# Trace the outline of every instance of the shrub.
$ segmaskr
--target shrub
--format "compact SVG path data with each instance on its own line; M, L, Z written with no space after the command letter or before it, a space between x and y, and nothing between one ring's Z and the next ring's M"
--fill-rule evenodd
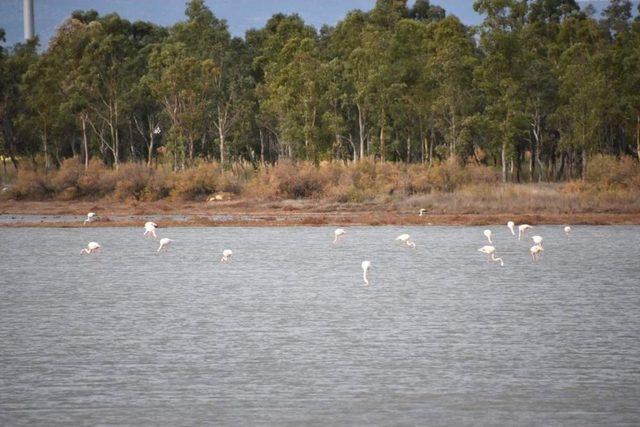
M98 198L111 194L115 190L116 184L116 177L114 171L106 167L102 161L94 158L89 163L87 168L78 180L79 194L81 197Z
M63 192L66 194L72 194L77 195L78 191L78 183L83 173L84 173L83 166L77 157L66 159L62 162L58 171L52 174L51 185L53 190L58 193ZM71 200L67 197L63 197L64 200Z
M17 173L15 184L9 192L11 197L18 199L24 199L41 200L50 196L53 190L50 187L48 183L48 177L44 174L37 171L24 168L26 169L20 169Z
M116 185L114 195L115 198L119 200L125 200L130 199L141 200L150 181L150 171L147 167L137 163L128 163L121 166L116 172Z
M222 177L220 169L215 165L200 164L197 167L174 173L173 186L171 193L171 197L182 200L194 200L203 199L210 194L220 190L220 182Z
M619 160L612 156L598 155L590 158L587 169L586 181L591 184L597 189L606 189L614 187L632 188L640 183L640 171L635 160L627 156L623 157Z

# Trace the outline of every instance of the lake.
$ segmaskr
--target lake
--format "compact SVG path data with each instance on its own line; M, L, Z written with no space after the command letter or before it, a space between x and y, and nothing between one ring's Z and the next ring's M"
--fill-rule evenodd
M545 250L539 263L533 264L529 252L531 238L519 242L504 225L492 226L498 256L504 256L505 266L488 262L477 249L487 243L480 227L350 227L342 243L332 245L333 227L247 228L159 228L158 235L176 240L166 253L156 254L158 240L142 238L143 228L0 228L0 424L5 425L286 425L638 425L640 419L640 226L574 226L571 236L565 236L561 226L537 226L530 235L543 235ZM103 245L102 253L80 256L79 252L91 240ZM407 231L418 246L414 249L393 242L396 236ZM370 259L369 286L363 286L361 261ZM219 263L223 248L235 252L230 263Z

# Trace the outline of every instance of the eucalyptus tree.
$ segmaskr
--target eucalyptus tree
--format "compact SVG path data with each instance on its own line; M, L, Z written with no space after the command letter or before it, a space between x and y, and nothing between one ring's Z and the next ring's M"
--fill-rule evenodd
M477 104L473 81L474 70L478 64L478 57L470 29L466 27L453 15L439 21L432 23L429 28L431 39L430 55L427 66L435 85L433 103L432 108L447 143L449 156L455 155L458 144L467 124L467 119L473 115Z
M482 61L477 70L476 77L486 102L485 111L501 131L500 151L503 183L507 181L507 156L511 156L511 162L516 164L518 177L520 167L519 140L525 136L527 131L523 126L524 119L523 84L523 73L527 66L523 48L522 32L527 10L527 2L522 0L475 0L474 9L478 12L484 14L485 18L480 30L480 45L483 56Z
M559 122L562 147L574 153L579 151L581 158L581 176L585 179L589 154L598 148L598 135L608 108L612 105L612 94L603 68L607 58L607 46L602 29L598 25L596 21L583 15L569 17L563 21L559 35L560 40L565 46L559 62L560 89L561 103L556 113ZM571 157L571 164L575 165L575 156Z
M256 91L259 101L259 119L261 126L266 128L274 135L279 146L281 155L294 156L294 146L297 152L302 152L305 148L296 146L296 140L308 147L312 138L318 115L319 95L318 87L320 58L318 49L316 45L317 35L314 28L305 24L298 15L275 14L267 23L264 29L248 34L249 43L255 54L253 64L254 72L258 79Z

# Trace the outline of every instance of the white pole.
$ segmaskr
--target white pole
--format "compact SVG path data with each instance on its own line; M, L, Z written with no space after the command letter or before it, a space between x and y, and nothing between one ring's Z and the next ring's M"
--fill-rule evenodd
M24 36L26 42L34 38L34 19L33 0L23 0L23 12L24 32Z

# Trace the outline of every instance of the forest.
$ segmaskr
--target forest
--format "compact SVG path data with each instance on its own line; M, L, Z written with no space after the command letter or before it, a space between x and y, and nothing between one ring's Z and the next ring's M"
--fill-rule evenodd
M100 16L96 11L76 11L61 25L45 49L38 40L0 48L0 154L4 176L21 176L31 184L40 175L42 192L67 190L65 184L54 190L49 176L63 167L76 173L116 173L125 166L145 174L182 173L185 185L201 179L194 169L218 183L220 174L268 174L270 169L285 164L286 173L312 174L311 169L334 163L336 169L390 163L401 173L432 173L425 180L451 179L448 169L470 172L464 182L478 178L493 182L548 182L599 179L599 175L621 167L639 183L640 135L640 13L630 0L611 0L601 14L572 0L474 0L473 8L485 18L480 26L468 26L428 0L378 0L371 11L352 10L336 25L315 29L296 15L275 14L263 28L248 30L244 38L232 37L224 20L218 19L202 0L187 1L184 20L166 28L150 22L131 22L115 14ZM306 182L298 192L289 189L290 197L307 196L315 184ZM227 182L224 187L234 193L240 187ZM422 192L420 185L411 185L407 192ZM204 185L197 194L218 190ZM151 187L148 179L136 196ZM440 191L450 189L440 181Z

